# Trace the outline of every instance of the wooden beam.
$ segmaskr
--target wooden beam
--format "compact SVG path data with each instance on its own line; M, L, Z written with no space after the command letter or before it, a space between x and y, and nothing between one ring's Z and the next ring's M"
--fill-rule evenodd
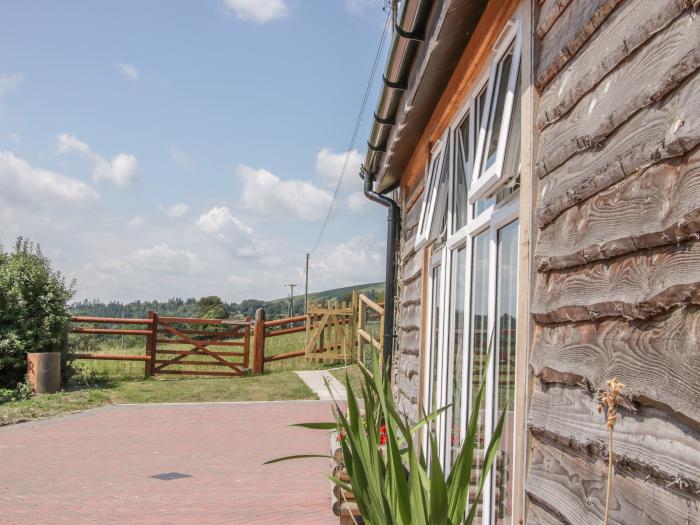
M629 177L618 184L599 193L577 206L568 209L540 232L535 257L538 270L543 271L566 268L633 252L642 249L674 244L695 238L700 228L700 148L696 148L686 156L668 160L654 165L638 176Z
M594 320L607 316L623 317L627 319L645 319L650 318L678 305L700 304L700 241L691 241L675 246L666 246L637 252L619 257L611 261L598 262L582 267L539 273L531 307L532 314L538 322L545 323Z
M262 374L264 372L265 352L265 321L266 315L264 309L257 309L255 316L255 322L253 336L253 342L254 346L252 362L252 371L254 375Z
M542 39L535 83L540 90L556 75L584 44L621 0L573 0L562 14L556 20L551 28Z
M639 112L616 130L602 149L578 154L544 178L537 213L538 226L542 228L567 209L625 178L665 159L682 156L700 143L700 74L696 73L665 98Z
M696 307L678 308L650 321L629 321L611 318L597 322L538 326L531 362L532 371L545 383L585 384L592 392L601 391L606 387L606 381L614 377L626 385L625 393L632 401L647 406L655 406L687 425L700 431L700 348L698 344L698 328L700 324L700 309Z
M700 19L693 13L687 13L677 19L651 39L636 52L616 68L598 85L581 99L566 117L545 128L541 134L536 173L541 177L552 171L576 154L589 149L597 149L617 127L623 124L639 110L659 100L674 89L700 67Z
M81 353L77 353L70 356L74 359L99 360L131 361L149 361L151 357L143 355L135 355L113 354L103 354Z
M695 494L700 488L700 441L691 429L670 419L667 414L655 408L645 407L632 414L622 407L614 432L614 460L618 466L625 466L652 476L658 483L675 486L690 494ZM529 429L536 435L542 436L570 447L596 454L601 457L608 457L608 434L605 416L598 410L599 400L580 386L560 385L555 384L535 389L528 420Z
M71 316L71 322L88 323L117 324L150 324L152 320L148 319L120 318L97 317L87 316Z
M563 117L582 97L596 86L602 79L645 42L667 26L685 10L690 9L692 3L688 0L667 0L650 2L646 0L626 0L617 7L566 66L547 86L542 92L537 119L537 127L541 129Z
M530 496L540 503L546 502L548 510L560 514L566 523L580 525L600 525L604 519L607 471L607 463L602 460L558 448L540 441L535 441L528 476L527 491ZM686 497L631 472L620 469L615 473L609 522L623 524L654 523L700 523L700 506L696 497Z

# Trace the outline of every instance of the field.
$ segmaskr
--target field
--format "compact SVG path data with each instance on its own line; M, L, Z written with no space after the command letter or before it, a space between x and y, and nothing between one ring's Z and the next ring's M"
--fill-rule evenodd
M76 373L62 392L56 394L36 396L29 400L12 402L0 405L0 425L77 411L113 403L188 402L217 401L249 401L315 399L313 392L294 374L293 370L316 369L331 366L308 362L304 356L265 364L265 375L257 376L216 378L189 376L158 376L144 381L144 362L89 360L75 360ZM99 340L91 336L79 335L73 340L81 352L145 355L145 340L134 336L125 337L123 347L121 337L115 336ZM266 355L274 355L303 349L304 333L298 333L271 338L266 341ZM191 356L187 359L204 359L197 356Z

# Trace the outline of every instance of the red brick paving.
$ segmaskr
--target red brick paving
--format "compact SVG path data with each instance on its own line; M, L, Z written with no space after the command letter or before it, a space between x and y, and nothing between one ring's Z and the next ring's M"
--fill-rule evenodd
M288 427L293 422L329 420L329 404L324 401L303 402L130 405L104 407L74 415L26 423L0 428L0 523L5 524L302 524L309 525L339 523L331 511L330 482L324 477L330 470L326 459L303 460L263 466L264 461L280 456L302 453L328 453L328 438L324 432ZM165 481L149 477L166 472L177 472L193 476L188 478Z

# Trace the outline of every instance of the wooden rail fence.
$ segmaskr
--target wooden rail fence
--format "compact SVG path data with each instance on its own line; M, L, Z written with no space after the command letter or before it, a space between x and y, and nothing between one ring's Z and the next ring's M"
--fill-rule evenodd
M204 319L160 316L154 312L149 312L148 318L142 319L110 318L74 316L70 319L74 324L109 325L143 325L143 328L134 329L109 327L103 328L92 326L73 326L70 331L77 334L141 336L145 338L144 354L77 353L73 355L74 359L131 361L144 361L144 376L149 377L159 374L184 375L232 376L244 374L249 367L250 339L250 319L238 320ZM212 370L206 367L219 367L224 369ZM231 348L238 348L234 352Z
M238 376L250 371L254 374L262 374L266 363L300 357L323 362L345 362L363 359L366 343L380 351L382 346L383 306L354 291L351 304L335 303L320 305L309 305L308 314L267 321L265 309L258 309L253 326L250 318L239 320L203 319L160 316L150 311L147 318L139 319L73 316L71 333L80 334L141 336L145 338L144 354L77 353L72 356L76 359L136 361L144 362L144 374L146 378L160 374L183 375ZM294 333L305 333L304 344L297 350L275 355L266 355L266 340ZM94 325L117 325L121 327L99 327ZM124 325L142 326L124 329Z

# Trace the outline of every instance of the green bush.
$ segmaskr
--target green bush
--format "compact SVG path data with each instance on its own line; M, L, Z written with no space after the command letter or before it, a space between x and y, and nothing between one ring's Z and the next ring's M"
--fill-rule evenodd
M68 283L60 273L52 268L50 261L42 254L40 247L20 238L16 242L14 252L6 252L0 245L0 387L14 389L21 383L26 373L26 353L31 352L61 352L64 377L68 370L68 323L70 316L66 303L74 296L74 283Z

